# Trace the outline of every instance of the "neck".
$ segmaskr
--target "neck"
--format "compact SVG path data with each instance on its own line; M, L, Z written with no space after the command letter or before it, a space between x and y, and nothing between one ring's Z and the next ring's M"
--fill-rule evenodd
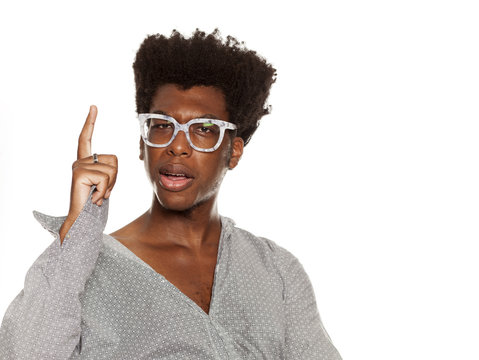
M167 209L160 204L154 193L151 207L143 216L142 229L145 235L144 239L152 246L179 246L199 251L203 246L218 241L221 230L221 223L217 208L217 200L215 196L202 203L184 211L177 211Z

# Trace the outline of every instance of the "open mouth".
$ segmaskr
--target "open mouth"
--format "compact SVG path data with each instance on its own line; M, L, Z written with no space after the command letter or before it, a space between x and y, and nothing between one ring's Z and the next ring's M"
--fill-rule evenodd
M194 177L189 169L179 164L168 164L160 169L160 183L162 186L164 188L171 191L179 191L184 189L188 187L193 181Z
M160 175L166 176L172 180L177 180L191 178L193 177L188 176L185 174L180 173L176 173L160 172Z

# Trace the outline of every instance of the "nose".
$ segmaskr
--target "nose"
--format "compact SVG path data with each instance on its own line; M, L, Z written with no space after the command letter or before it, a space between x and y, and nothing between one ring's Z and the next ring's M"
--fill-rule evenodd
M168 147L168 154L172 155L173 156L182 156L187 157L191 155L192 149L187 139L186 135L184 131L179 131L176 136Z

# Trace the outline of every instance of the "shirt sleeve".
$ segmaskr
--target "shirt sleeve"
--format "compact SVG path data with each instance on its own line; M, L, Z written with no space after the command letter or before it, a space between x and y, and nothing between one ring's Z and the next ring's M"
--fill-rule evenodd
M285 355L284 359L289 360L297 359L326 360L341 360L341 357L337 350L334 346L322 323L318 310L312 285L309 278L297 258L286 250L275 244L274 248L278 265L284 284L284 295L286 325L285 340Z
M60 241L59 230L66 217L51 217L37 212L33 213L42 225L54 235L55 241L44 251L27 272L23 289L9 306L4 316L0 330L0 360L28 360L32 359L64 360L70 358L73 353L80 350L81 318L81 309L80 296L83 292L87 281L93 270L102 247L102 236L108 214L108 199L100 206L93 204L90 199L95 187L92 187L89 198L80 214L65 237L62 245Z

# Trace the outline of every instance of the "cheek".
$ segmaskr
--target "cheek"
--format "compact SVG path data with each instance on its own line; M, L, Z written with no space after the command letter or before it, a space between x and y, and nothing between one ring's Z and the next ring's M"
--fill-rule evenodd
M210 175L209 184L206 186L210 186L213 191L217 191L222 182L224 177L227 172L228 168L228 161L230 156L229 151L230 150L222 152L217 158L211 160L210 167L208 167L208 172Z
M216 151L218 151L217 155L214 159L210 160L216 169L216 173L217 175L221 175L223 176L219 176L222 178L226 172L229 166L229 162L231 157L232 151L229 141L228 143L224 144L225 145Z
M144 155L143 161L145 170L148 177L152 183L156 183L157 179L157 173L156 175L155 164L158 162L155 160L155 156L150 152L146 148L143 153Z
M230 138L225 135L225 138L223 142L224 144L224 149L222 150L221 163L224 167L229 168L229 163L232 155L233 149L232 144Z

